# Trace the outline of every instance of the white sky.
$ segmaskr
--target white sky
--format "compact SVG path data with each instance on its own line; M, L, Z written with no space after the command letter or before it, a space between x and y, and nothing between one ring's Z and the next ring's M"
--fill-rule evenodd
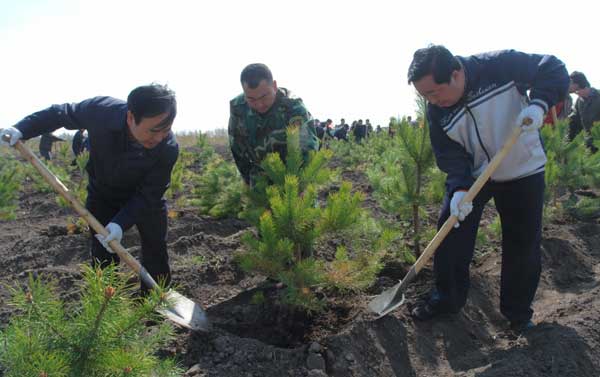
M245 65L261 61L270 67L279 86L286 87L302 98L312 115L322 120L370 118L373 125L386 125L390 116L409 115L414 112L414 90L406 83L406 73L414 51L431 43L443 44L458 56L499 49L512 48L527 52L552 53L565 62L569 71L582 70L593 86L600 86L600 64L598 44L598 4L593 1L429 1L277 0L158 1L146 0L0 0L0 127L10 126L25 116L55 103L74 102L98 95L107 95L124 99L133 87L153 82L166 83L177 92L179 112L174 127L175 131L226 128L230 99L241 92L238 76Z

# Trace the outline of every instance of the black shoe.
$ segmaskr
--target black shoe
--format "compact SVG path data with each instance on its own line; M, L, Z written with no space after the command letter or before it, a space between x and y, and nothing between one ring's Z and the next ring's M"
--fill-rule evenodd
M442 310L439 305L435 305L429 302L422 302L413 308L411 312L411 316L416 319L420 321L427 321L439 315L443 314L448 313L448 311Z
M516 333L524 333L530 330L535 327L535 324L530 320L526 320L528 321L514 321L510 323L510 330Z

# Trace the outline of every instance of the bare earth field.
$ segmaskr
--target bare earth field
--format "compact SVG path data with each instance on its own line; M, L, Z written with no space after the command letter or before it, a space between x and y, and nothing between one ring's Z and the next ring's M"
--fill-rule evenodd
M174 279L179 291L206 307L215 329L209 334L177 330L177 339L161 353L175 355L191 376L477 376L481 377L540 376L573 377L600 376L600 225L596 223L553 223L545 225L543 243L543 272L534 307L536 328L518 337L509 332L507 323L499 312L500 254L493 250L477 258L472 266L472 284L468 304L461 313L425 323L415 322L408 314L411 307L431 286L431 269L424 270L407 293L407 303L385 318L375 320L365 307L370 297L395 284L409 266L389 265L384 268L377 281L364 295L328 296L326 311L313 317L277 306L274 299L278 292L276 286L262 277L245 274L233 261L234 253L242 248L240 238L249 225L237 219L215 220L172 205L178 216L169 220L169 249ZM61 295L67 298L77 295L75 282L80 278L80 265L89 261L87 233L67 235L65 220L75 212L58 207L53 194L39 194L25 183L25 191L20 197L16 220L0 222L0 326L6 325L12 312L6 301L9 295L5 284L25 284L29 272L44 274L58 280ZM344 174L344 178L352 180L355 187L367 193L367 206L376 207L364 175L355 172ZM123 244L136 254L139 241L136 229L126 232ZM258 305L251 299L256 291L263 291L266 300ZM328 242L318 247L335 249L334 243Z

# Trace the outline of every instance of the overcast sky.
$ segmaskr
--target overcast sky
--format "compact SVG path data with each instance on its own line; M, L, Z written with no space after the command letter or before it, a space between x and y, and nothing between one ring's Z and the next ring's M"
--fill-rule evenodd
M177 92L179 111L174 127L175 131L226 128L229 111L229 100L241 92L238 76L245 65L261 61L270 67L279 86L286 87L303 99L310 112L321 121L331 117L336 124L342 116L348 121L369 118L373 124L387 125L389 116L414 114L414 89L406 83L406 73L414 51L430 43L445 44L455 55L467 55L485 51L509 48L530 52L554 54L565 62L569 71L582 70L593 85L600 86L600 63L598 45L598 4L591 1L411 1L337 1L319 0L230 1L44 0L0 0L0 127L10 126L25 116L55 103L74 102L98 95L107 95L124 99L133 87L153 82L166 83Z

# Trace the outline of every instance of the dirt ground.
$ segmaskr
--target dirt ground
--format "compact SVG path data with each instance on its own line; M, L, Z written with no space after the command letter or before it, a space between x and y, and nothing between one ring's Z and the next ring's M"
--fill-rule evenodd
M497 239L490 251L478 257L472 265L472 284L468 304L461 313L424 323L415 322L408 314L409 310L430 288L432 279L431 269L425 269L407 292L407 303L388 316L375 320L365 307L371 296L396 283L406 272L408 266L390 265L385 267L374 286L362 296L353 295L328 297L325 312L313 317L284 309L273 302L279 290L263 277L244 274L233 261L234 253L242 248L240 238L248 227L243 221L233 219L217 220L195 214L191 209L175 209L179 217L169 220L169 246L174 280L180 292L206 307L214 328L211 333L194 333L178 328L176 340L161 353L175 355L191 376L445 376L509 377L514 376L600 376L600 225L594 222L586 223L567 222L547 224L544 229L542 277L534 305L536 328L521 336L512 335L499 311L500 257ZM17 220L0 222L0 326L6 325L12 310L6 303L8 292L4 284L24 283L29 272L42 273L57 279L62 296L76 295L74 282L80 278L79 265L88 262L88 234L66 234L66 219L74 213L57 205L52 194L34 193L29 187L20 198ZM359 173L344 174L368 195L367 206L376 206L364 177ZM136 254L139 241L134 229L126 233L123 244ZM256 291L264 292L265 302L255 303L252 299Z

